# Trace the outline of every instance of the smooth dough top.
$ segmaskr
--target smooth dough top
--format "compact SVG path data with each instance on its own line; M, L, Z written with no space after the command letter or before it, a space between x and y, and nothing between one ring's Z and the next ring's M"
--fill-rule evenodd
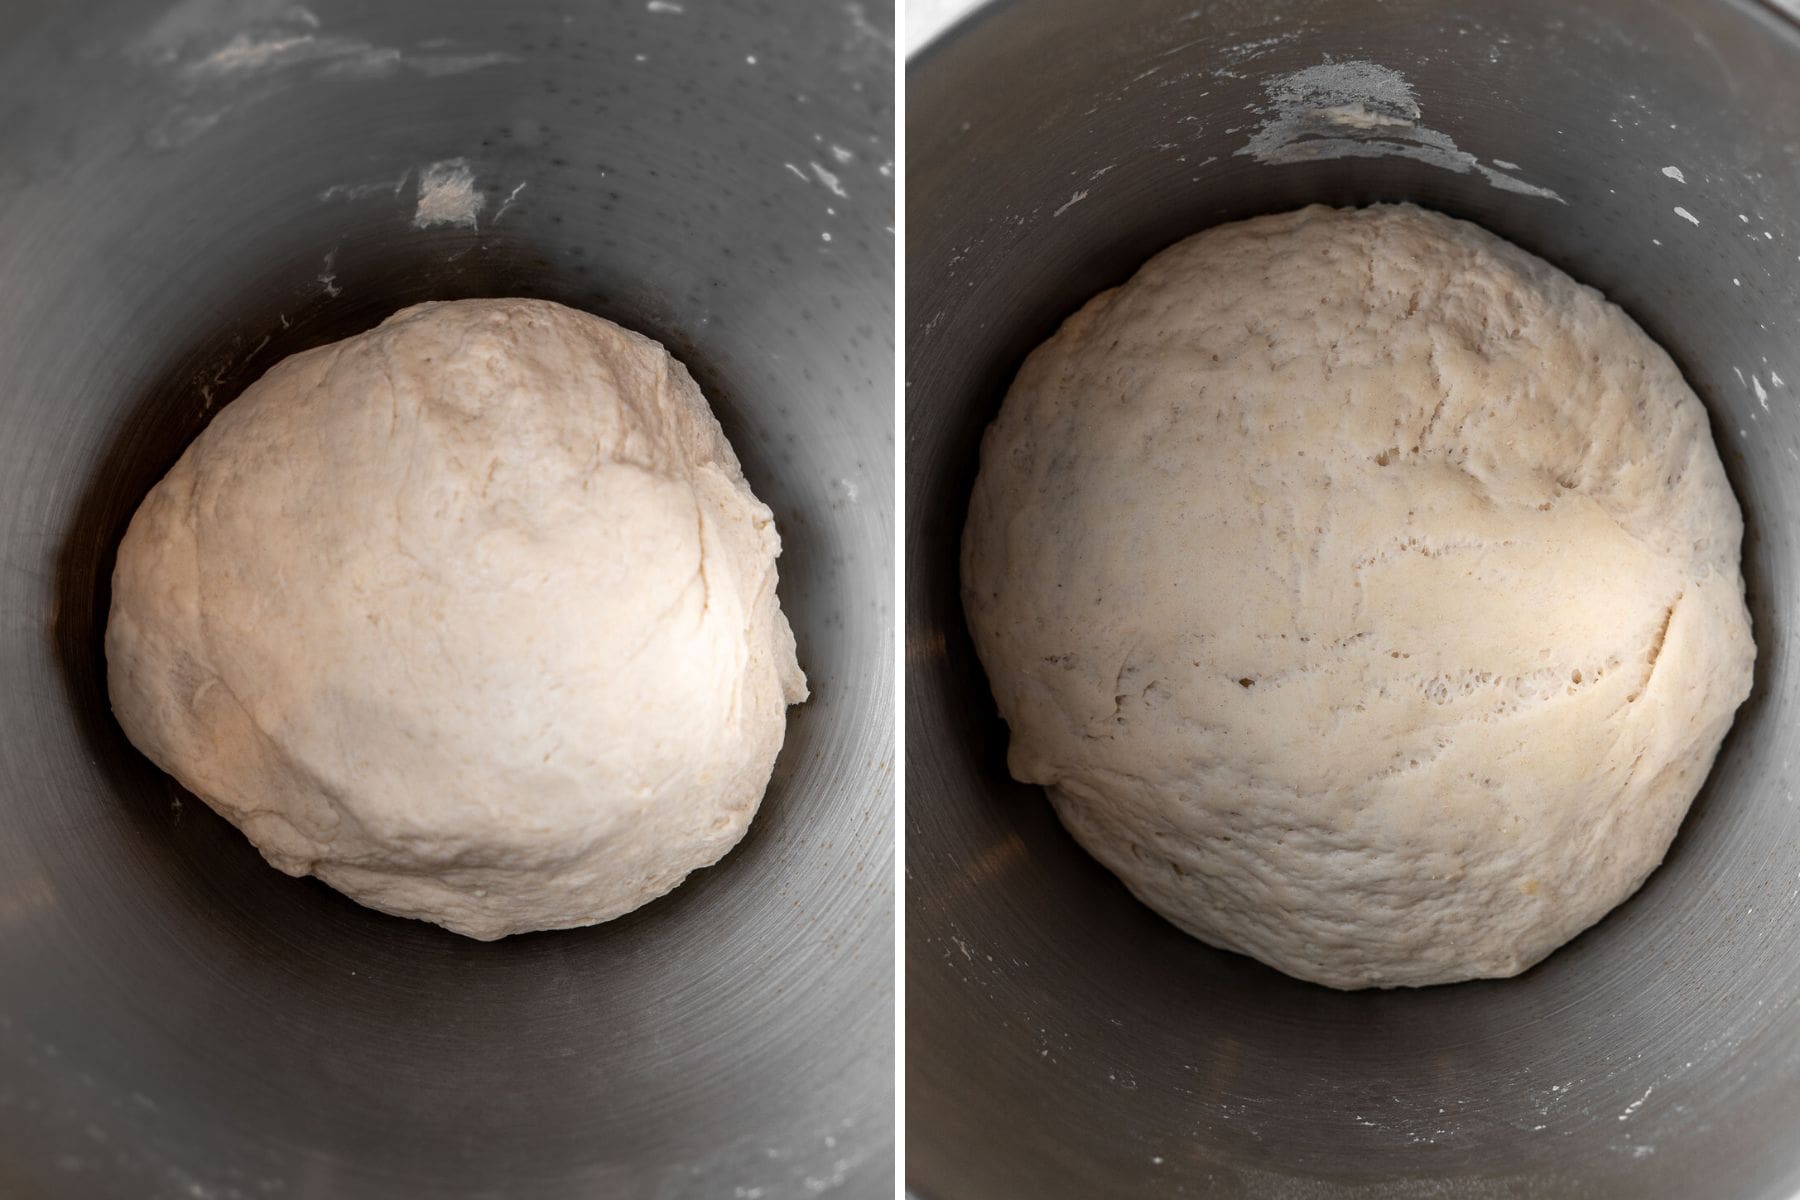
M784 735L786 705L806 695L791 633L776 599L777 533L690 375L655 342L592 316L540 300L475 300L411 306L364 334L283 360L215 418L138 510L120 549L106 640L112 705L127 734L146 754L235 824L284 872L315 875L364 904L482 938L607 920L663 893L737 843L758 806Z
M964 604L1010 739L1011 772L1046 787L1066 827L1145 902L1197 937L1334 987L1414 985L1519 973L1627 898L1661 860L1751 682L1754 649L1740 572L1741 518L1698 401L1666 354L1616 306L1528 253L1472 225L1409 206L1314 208L1214 228L1158 254L1125 285L1096 297L1028 358L985 437L963 543Z

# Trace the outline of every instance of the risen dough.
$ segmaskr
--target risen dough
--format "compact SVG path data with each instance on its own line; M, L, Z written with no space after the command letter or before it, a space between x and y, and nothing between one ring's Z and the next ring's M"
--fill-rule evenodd
M776 600L777 533L689 374L658 343L562 305L526 300L477 300L408 307L370 332L283 360L214 419L136 512L119 552L106 645L112 706L131 741L250 837L271 864L293 875L311 873L363 904L481 938L603 921L647 903L738 842L759 804L785 731L785 706L806 695L792 636Z
M965 611L1011 737L1012 774L1045 786L1065 826L1145 902L1192 935L1332 987L1418 985L1521 972L1630 895L1661 860L1751 682L1754 653L1739 566L1741 519L1698 402L1666 355L1616 307L1538 259L1470 225L1406 206L1296 212L1216 228L1161 252L1124 286L1096 297L1028 358L985 438L962 549Z

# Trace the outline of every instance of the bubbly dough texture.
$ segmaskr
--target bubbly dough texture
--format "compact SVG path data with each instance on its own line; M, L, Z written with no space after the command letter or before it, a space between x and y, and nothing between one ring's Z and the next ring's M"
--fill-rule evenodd
M112 707L133 743L246 834L272 864L291 875L311 873L361 903L481 939L608 920L663 894L737 844L758 807L784 736L786 706L807 694L776 591L777 532L690 375L658 343L586 314L543 301L508 299L422 304L400 311L370 332L285 359L219 414L136 511L119 553L106 641Z
M1698 402L1667 355L1616 307L1537 258L1471 225L1405 205L1338 211L1320 207L1213 228L1156 256L1125 285L1096 297L1028 358L985 437L963 543L963 602L1010 738L1011 773L1044 786L1069 831L1146 903L1192 935L1339 989L1427 984L1520 973L1632 894L1661 860L1751 685L1754 650L1740 572L1741 517Z

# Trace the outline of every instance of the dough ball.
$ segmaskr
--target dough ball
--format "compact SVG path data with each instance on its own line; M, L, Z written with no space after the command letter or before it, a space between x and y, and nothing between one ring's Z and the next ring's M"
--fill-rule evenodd
M127 735L147 755L244 832L272 864L291 875L313 874L362 904L480 938L605 921L645 904L724 855L746 832L784 738L786 706L807 694L776 591L777 533L691 377L658 343L556 303L513 299L417 304L362 335L287 358L221 411L137 510L119 552L106 643L112 706Z
M1623 901L1661 860L1751 684L1754 651L1740 572L1741 519L1698 401L1665 353L1616 307L1533 256L1471 225L1408 206L1307 210L1218 227L1159 253L1124 286L1096 297L1028 358L985 437L963 544L964 605L1010 738L1011 773L1046 788L1065 827L1144 902L1194 936L1334 988L1428 984L1520 973Z

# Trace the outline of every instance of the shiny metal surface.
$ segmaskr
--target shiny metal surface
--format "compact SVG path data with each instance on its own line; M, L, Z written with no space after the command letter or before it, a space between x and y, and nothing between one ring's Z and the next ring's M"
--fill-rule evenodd
M892 197L891 18L880 4L818 6L803 0L436 4L396 0L189 0L68 4L12 0L0 18L0 1018L0 1197L71 1197L869 1197L888 1193L892 1176ZM701 382L785 538L781 586L814 697L794 712L769 796L746 841L722 863L632 916L595 928L481 943L358 907L316 881L288 879L130 748L106 711L99 627L113 552L129 513L210 413L281 356L358 331L411 301L479 295L542 295L600 313L665 341ZM423 178L453 214L459 165L482 201L474 223L415 224Z
M928 1200L1133 1197L1786 1198L1800 1190L1800 807L1795 798L1795 630L1800 532L1800 30L1774 10L1746 2L1367 0L1014 0L981 11L909 66L907 367L908 1173ZM1040 793L1006 778L1001 727L962 623L955 554L981 431L1021 358L1080 303L1177 238L1218 222L1302 205L1402 199L1475 219L1609 293L1670 350L1707 403L1748 524L1745 570L1760 652L1756 687L1668 861L1636 898L1522 978L1413 991L1343 994L1303 984L1185 937L1144 908L1064 834ZM1492 186L1473 167L1462 173L1392 154L1265 165L1239 151L1266 118L1268 80L1331 59L1398 69L1416 90L1421 120L1483 163L1559 193L1566 204Z

